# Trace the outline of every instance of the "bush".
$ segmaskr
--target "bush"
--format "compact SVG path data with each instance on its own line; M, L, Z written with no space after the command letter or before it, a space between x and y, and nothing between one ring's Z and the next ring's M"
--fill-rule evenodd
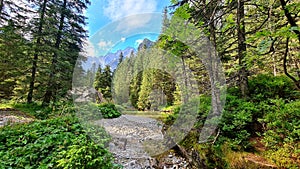
M107 161L111 161L112 158L110 153L100 145L90 141L83 136L80 136L82 137L77 139L76 144L68 146L66 150L59 152L58 156L62 158L56 162L58 162L57 166L63 168L63 169L78 168L82 168L93 169L98 168L109 169L113 168L113 164Z
M260 112L259 110L254 103L250 102L245 101L247 100L237 98L236 96L227 95L226 103L222 118L220 125L221 133L222 131L222 136L230 140L231 147L234 149L245 149L249 148L250 145L248 140L251 135L251 130L253 129L251 126L253 121L253 117L259 113Z
M116 118L120 116L121 116L121 114L117 109L115 105L111 103L103 103L99 105L98 106L98 107L101 113L104 118Z
M102 146L107 143L107 139L105 138L97 144L93 142L82 127L76 118L69 116L45 120L37 121L27 124L22 124L0 128L0 168L70 168L112 168L112 155ZM105 133L104 128L101 132Z
M300 101L294 101L289 103L285 103L282 99L279 99L275 100L271 100L274 105L272 106L273 110L265 114L264 118L259 120L266 126L266 130L264 134L264 140L263 140L268 148L276 149L277 147L283 143L292 143L299 142L300 140L300 105Z
M265 74L261 74L249 79L249 88L251 100L258 101L263 101L267 99L272 99L281 98L289 100L293 100L299 98L299 93L296 89L295 85L294 84L288 77L284 76L276 76Z
M207 115L210 113L212 105L211 104L211 96L207 96L203 95L199 98L200 100L199 109L198 111L197 122L195 126L198 128L198 127L202 127L203 126L206 119L207 119Z

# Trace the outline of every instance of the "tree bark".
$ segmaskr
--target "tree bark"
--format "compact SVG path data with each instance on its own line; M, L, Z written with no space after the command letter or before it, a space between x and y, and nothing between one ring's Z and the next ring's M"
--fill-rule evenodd
M27 103L31 103L32 102L34 86L35 82L37 68L38 56L39 53L38 48L41 44L41 37L43 26L45 14L46 10L47 0L44 0L43 3L41 14L39 22L39 25L37 34L38 38L37 39L36 46L34 54L34 56L32 64L31 74L31 78L29 90L27 97Z
M248 96L248 72L246 66L246 64L244 60L246 51L246 42L245 44L246 39L245 34L246 36L244 17L245 17L244 8L244 4L243 0L237 0L237 17L238 35L238 56L240 69L239 70L239 84L242 96L244 98Z
M64 0L62 8L62 11L59 24L59 28L56 37L55 44L55 48L57 49L54 53L52 59L51 70L47 86L46 92L44 96L43 103L42 105L45 106L49 105L50 102L56 89L54 88L56 87L55 76L58 58L58 53L57 51L59 50L61 42L62 42L62 31L63 31L65 15L66 15L64 11L66 9L67 1L68 0Z

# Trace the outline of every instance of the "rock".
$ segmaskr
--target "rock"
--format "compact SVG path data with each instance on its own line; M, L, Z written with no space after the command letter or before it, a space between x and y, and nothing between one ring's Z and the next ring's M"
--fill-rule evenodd
M151 156L147 153L143 144L150 140L155 140L164 138L161 132L161 126L163 125L158 125L159 122L153 119L131 115L123 115L118 118L112 119L102 119L96 122L96 124L102 125L111 136L112 140L109 146L110 151L115 155L115 162L124 166L124 169L132 169L137 168L141 169L148 168L154 168L150 166L153 166L157 164L151 164Z
M156 120L144 117L140 117L133 115L123 115L118 118L112 119L103 119L96 121L96 124L103 126L106 130L111 136L112 140L109 145L109 149L113 154L115 158L115 163L122 165L126 169L153 169L157 168L176 169L187 169L188 164L184 158L176 156L175 153L166 154L165 157L161 158L160 161L150 156L145 149L144 143L151 140L151 142L155 143L159 140L163 139L162 129L162 125Z
M184 158L180 157L173 153L171 154L165 155L165 157L163 157L160 159L159 166L158 168L173 169L188 169L188 164Z

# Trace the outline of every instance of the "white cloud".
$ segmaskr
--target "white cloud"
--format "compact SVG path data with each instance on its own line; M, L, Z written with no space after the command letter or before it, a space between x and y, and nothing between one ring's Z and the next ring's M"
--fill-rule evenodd
M136 14L147 13L155 12L157 5L157 4L156 0L109 0L108 3L108 4L104 9L104 14L112 20L116 20L126 16L132 15Z
M97 56L104 56L114 45L115 44L111 41L106 41L102 39L103 40L101 40L97 43L97 47L96 52Z
M95 57L95 48L94 46L90 41L86 40L85 42L84 40L83 48L83 52L81 53L83 56L90 57Z
M111 45L113 45L111 41L102 41L104 40L100 41L98 44L98 48L99 46L101 50L107 50L113 46Z
M139 14L124 18L123 20L119 22L118 26L116 27L116 31L122 31L120 32L127 34L125 33L133 32L138 28L148 27L146 26L151 22L152 16L154 14L142 14L138 15Z

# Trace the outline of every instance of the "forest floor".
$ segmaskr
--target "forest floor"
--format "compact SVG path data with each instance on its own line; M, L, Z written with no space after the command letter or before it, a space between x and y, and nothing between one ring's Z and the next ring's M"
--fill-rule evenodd
M258 137L254 137L250 139L250 141L253 145L254 148L257 153L256 154L252 153L246 153L248 154L244 157L246 161L248 161L257 164L259 166L261 166L269 168L279 168L274 164L273 164L269 161L262 157L263 156L259 155L265 151L266 151L266 147L264 145L261 140L263 138Z

